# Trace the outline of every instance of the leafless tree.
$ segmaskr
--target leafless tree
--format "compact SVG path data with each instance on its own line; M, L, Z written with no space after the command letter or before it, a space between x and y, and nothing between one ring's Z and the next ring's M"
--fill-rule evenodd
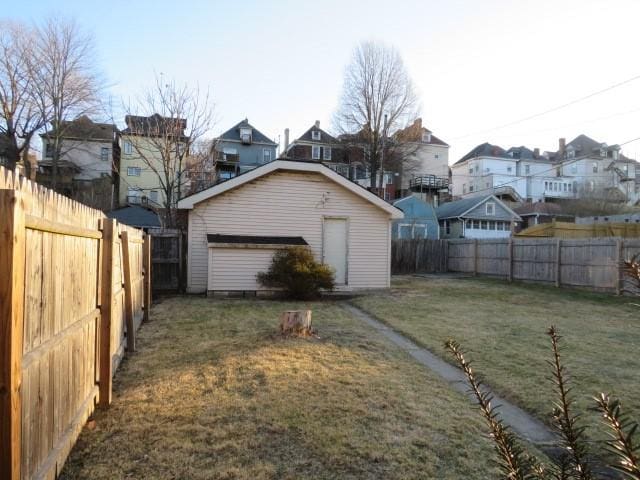
M213 126L214 120L214 107L208 90L203 91L197 86L179 85L174 81L165 82L161 75L156 75L154 84L133 105L126 106L128 128L123 132L125 140L131 142L134 152L148 171L152 173L158 184L163 195L162 203L166 226L175 227L177 222L176 211L177 204L189 184L189 176L186 172L190 152Z
M57 17L50 17L35 28L35 36L31 54L28 58L29 73L33 83L33 98L41 117L47 120L50 127L43 135L50 147L50 155L52 162L52 170L51 187L56 189L58 167L63 147L62 140L65 136L65 125L69 125L69 121L83 115L90 115L98 111L100 106L100 95L104 87L104 83L95 63L95 53L93 37L79 27L75 21Z
M334 126L341 136L349 142L356 142L363 146L366 160L371 173L371 187L375 187L375 180L381 164L383 154L389 162L401 164L404 156L408 156L406 149L399 148L398 142L391 139L390 133L403 128L416 117L419 109L419 101L412 82L399 53L395 48L384 44L369 41L361 43L354 51L352 59L345 71L343 89L338 108L334 115ZM382 186L382 174L380 180Z
M34 134L44 126L46 122L34 100L34 83L29 67L35 35L33 29L28 25L14 21L2 20L0 24L0 135L4 137L5 153L9 160L9 167L13 169L22 157L28 176L30 164L28 156L31 141Z

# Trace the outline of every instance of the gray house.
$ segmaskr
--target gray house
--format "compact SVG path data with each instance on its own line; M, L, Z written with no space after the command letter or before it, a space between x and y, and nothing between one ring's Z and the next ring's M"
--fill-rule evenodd
M440 228L440 238L500 238L509 237L514 229L521 220L520 216L494 195L486 195L466 198L443 204L436 209L436 213Z
M214 156L214 167L216 178L216 183L233 177L276 159L276 152L278 144L251 125L246 118L222 134L216 141Z

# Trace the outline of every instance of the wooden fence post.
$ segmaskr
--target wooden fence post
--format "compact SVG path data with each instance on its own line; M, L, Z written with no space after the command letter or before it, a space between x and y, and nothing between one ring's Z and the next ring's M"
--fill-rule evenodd
M445 273L449 271L448 263L449 255L449 251L448 253L449 247L449 241L447 240L437 240L440 242L444 242L444 256L443 254L444 260L443 264L444 263L443 267L441 271Z
M507 255L508 253L508 281L512 283L513 277L513 238L509 236L508 243L508 250Z
M619 237L616 241L616 295L621 295L624 287L623 282L624 282L623 271L622 262L623 264L623 242Z
M151 304L151 235L147 232L144 237L143 250L143 292L144 297L143 302L143 310L144 312L143 321L149 321L149 315Z
M125 297L124 301L127 344L127 352L135 352L135 336L136 334L134 324L133 302L132 297L132 281L130 259L130 253L128 232L125 230L120 233L121 245L122 249L124 285Z
M19 480L21 476L21 422L22 411L20 399L23 340L24 296L25 274L25 254L26 242L24 200L20 192L13 190L0 190L0 197L0 285L0 439L0 478L10 480Z
M555 286L560 288L561 282L561 238L557 238L556 242L555 255Z
M112 392L112 375L111 337L112 311L114 301L113 294L113 265L114 245L116 226L115 220L106 218L102 220L101 264L102 262L101 295L101 304L100 308L101 312L99 343L99 406L105 408L109 406L111 402Z
M477 238L473 240L474 249L473 247L473 251L474 253L473 258L473 275L477 277L478 271L478 240Z

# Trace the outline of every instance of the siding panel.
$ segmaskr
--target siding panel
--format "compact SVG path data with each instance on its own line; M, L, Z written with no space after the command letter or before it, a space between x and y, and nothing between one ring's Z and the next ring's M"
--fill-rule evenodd
M389 286L389 226L390 218L389 214L318 173L306 173L277 171L196 205L189 213L189 260L188 287L191 293L207 291L209 258L206 234L276 235L301 236L308 242L317 259L322 259L322 234L323 216L348 217L349 239L348 286L352 288L384 288Z

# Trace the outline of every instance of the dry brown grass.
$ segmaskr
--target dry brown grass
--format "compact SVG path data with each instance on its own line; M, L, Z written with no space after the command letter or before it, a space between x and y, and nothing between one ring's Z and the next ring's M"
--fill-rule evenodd
M584 413L588 423L599 428L587 430L591 438L601 438L601 430L597 413L586 410L594 405L592 396L601 391L620 397L626 412L640 420L640 357L636 354L640 341L640 310L631 304L635 299L544 286L475 278L467 279L399 277L394 280L392 291L385 295L360 297L355 303L449 361L442 344L451 337L458 341L469 351L469 357L475 360L475 369L483 373L486 382L502 395L534 413L543 420L549 421L554 392L550 378L551 371L545 360L551 359L550 341L545 331L553 323L563 337L562 358L573 380L578 409Z
M339 305L329 302L310 304L320 340L281 339L277 334L279 312L305 305L268 301L216 300L188 297L169 298L153 308L152 321L141 328L137 353L124 362L115 379L114 403L108 411L95 414L96 429L85 428L65 467L62 479L156 478L161 479L325 479L334 478L409 479L413 478L472 479L496 478L491 465L491 444L481 435L481 422L466 399L346 313Z

